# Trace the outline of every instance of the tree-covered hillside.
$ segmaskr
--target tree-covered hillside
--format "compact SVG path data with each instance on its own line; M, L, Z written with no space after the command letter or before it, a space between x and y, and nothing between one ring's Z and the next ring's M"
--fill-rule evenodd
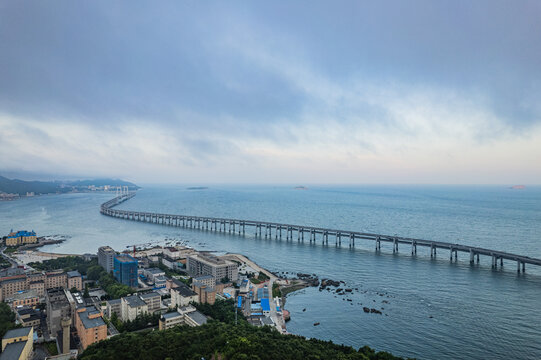
M358 350L348 346L337 345L331 342L290 335L282 335L270 327L258 328L241 321L238 325L212 321L207 324L199 327L190 327L184 326L162 331L151 331L143 333L129 333L116 336L88 347L78 359L85 360L130 359L160 360L167 359L197 359L218 360L257 359L261 360L294 359L304 360L315 359L336 359L383 360L400 359L388 353L382 352L377 353L368 347L364 347Z
M107 185L112 186L128 186L130 190L135 190L140 188L133 183L117 179L100 179L88 180L66 181L54 181L50 182L44 181L27 181L16 179L9 179L0 175L0 191L6 193L24 195L28 192L33 192L36 194L63 193L76 190L79 191L83 191L90 186L94 186L98 187Z

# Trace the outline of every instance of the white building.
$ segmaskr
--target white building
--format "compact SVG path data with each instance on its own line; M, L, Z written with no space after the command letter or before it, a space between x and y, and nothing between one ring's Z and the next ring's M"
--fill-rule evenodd
M123 297L121 300L121 317L122 321L126 321L130 320L132 321L138 316L148 312L148 305L137 295L130 295L132 296Z
M176 288L171 289L171 307L181 307L188 306L192 302L198 302L199 297L198 294L193 291L186 285L182 284L182 285Z
M238 281L238 265L235 263L210 254L192 254L187 257L187 262L186 267L188 272L191 276L210 275L219 280L227 278L231 281Z
M98 263L108 272L106 273L110 273L113 271L114 265L114 257L116 253L111 247L107 246L103 246L98 249Z

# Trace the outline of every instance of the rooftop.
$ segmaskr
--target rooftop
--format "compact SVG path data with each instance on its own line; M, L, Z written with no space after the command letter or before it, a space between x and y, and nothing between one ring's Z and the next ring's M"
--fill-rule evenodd
M183 283L182 283L176 288L172 290L174 290L178 291L179 294L184 297L188 297L192 296L197 295L194 291L191 290L188 286Z
M11 276L20 275L24 274L24 270L20 268L8 268L0 271L0 277L6 277Z
M107 252L114 252L114 250L109 246L103 246L98 248L98 251Z
M121 255L117 255L114 257L115 261L126 263L135 263L138 261L131 256L127 254L119 254Z
M203 324L207 323L207 317L198 311L194 311L186 314L184 315L191 319L199 325L203 325Z
M76 277L81 277L81 274L77 271L69 271L68 270L67 275L69 278Z
M135 295L131 295L123 298L122 299L127 302L127 304L131 307L136 307L145 306L146 304L139 296Z
M110 305L120 304L121 303L121 299L114 299L112 300L107 300L107 303Z
M0 355L0 360L6 360L19 359L26 344L26 341L20 341L22 342L17 342L8 344Z
M208 263L212 265L219 265L232 264L232 262L220 258L214 255L210 254L204 254L200 253L198 254L193 254L189 255L189 257L194 259L200 261Z
M164 271L158 268L149 268L144 271L152 274L161 274L165 273Z
M36 236L36 233L33 231L29 232L24 230L22 230L15 233L13 232L8 235L8 238L14 238L22 236L26 237L29 236Z
M269 300L268 298L265 298L261 299L261 307L263 311L270 311L270 307Z
M162 315L162 318L167 319L175 318L178 317L182 317L183 315L176 311L175 312L167 313Z
M199 275L201 276L197 276L192 279L196 281L201 281L209 279L213 279L215 278L211 275Z
M39 297L39 296L36 290L30 289L32 290L25 290L19 291L13 294L5 300L17 300L26 299L32 297L32 298Z
M162 297L156 292L150 292L148 293L142 294L139 296L143 299L146 299L156 297Z
M13 329L7 331L4 336L3 339L15 338L27 336L29 335L32 328L33 327L25 327L21 328Z
M102 317L101 316L92 318L89 317L98 314L102 313L93 306L92 307L88 307L85 311L81 311L77 313L81 320L85 328L88 329L106 325Z

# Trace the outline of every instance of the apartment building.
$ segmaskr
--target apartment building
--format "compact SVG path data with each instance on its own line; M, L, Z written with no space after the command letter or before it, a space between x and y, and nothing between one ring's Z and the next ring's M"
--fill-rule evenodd
M230 281L238 281L238 265L235 263L210 254L200 254L192 254L187 257L187 271L191 276L210 275L219 280L227 277Z
M149 292L151 293L140 294L139 296L147 305L147 311L152 314L153 313L160 310L161 308L161 295L155 292Z
M22 327L24 328L12 329L7 331L2 339L2 352L0 355L0 360L31 360L33 355L33 336L34 332L32 327Z
M199 295L192 290L185 284L181 283L178 287L171 289L171 307L181 307L188 306L192 302L199 302Z
M83 289L82 277L80 273L77 271L70 271L68 272L67 273L67 288L70 289L75 288L80 291L84 290Z
M101 266L109 273L113 272L114 266L114 258L116 254L116 253L111 247L107 246L103 246L98 248L98 264Z
M83 350L93 343L103 340L107 338L107 326L103 319L101 311L97 310L93 305L88 307L82 307L78 309L75 318L75 327L82 346Z
M130 295L132 296L123 297L121 300L121 320L124 321L128 321L128 320L132 321L138 316L145 313L148 313L148 305L137 295Z

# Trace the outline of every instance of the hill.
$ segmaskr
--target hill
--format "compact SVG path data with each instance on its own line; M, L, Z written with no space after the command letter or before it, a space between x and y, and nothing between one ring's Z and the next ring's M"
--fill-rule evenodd
M36 194L65 193L75 191L86 191L90 190L90 187L101 188L107 185L110 186L128 186L130 190L135 190L140 188L133 183L117 179L100 179L88 180L66 181L52 181L48 182L42 181L28 181L16 179L9 179L0 175L0 192L12 194L26 195L26 193L32 192Z
M24 195L28 192L33 192L36 194L40 194L53 193L60 192L60 188L58 184L53 182L30 181L26 181L17 179L13 179L13 180L0 176L0 191L7 193L13 193L21 195Z
M269 327L258 328L242 321L237 325L211 321L205 325L197 327L184 326L162 331L152 331L141 333L125 333L95 344L87 348L79 358L80 360L131 359L159 360L168 359L191 359L224 360L249 359L270 360L283 359L287 360L302 359L384 360L394 360L399 358L385 352L376 352L368 347L364 347L357 350L350 346L338 345L331 342L292 335L284 335Z

